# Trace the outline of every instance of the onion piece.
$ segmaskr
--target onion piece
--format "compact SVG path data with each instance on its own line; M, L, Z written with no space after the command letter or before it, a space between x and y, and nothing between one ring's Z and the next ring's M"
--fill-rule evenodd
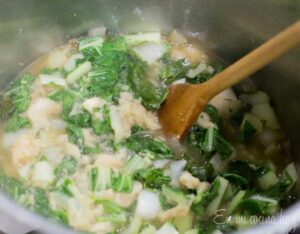
M229 118L240 110L241 106L241 101L237 99L236 95L235 94L231 88L229 88L220 93L212 99L209 103L210 104L217 108L221 116L225 118Z
M179 233L173 225L169 223L165 223L160 229L156 231L156 234L179 234Z
M165 159L160 159L162 160L157 160L153 161L153 167L156 168L162 169L162 168L166 167L166 166L169 162L171 160Z
M66 62L64 65L64 70L68 72L73 71L76 67L76 61L77 59L81 59L85 57L80 53L77 54L75 54L70 57Z
M163 44L159 44L151 43L149 44L143 44L133 48L133 50L137 55L139 57L144 61L150 64L154 63L155 61L163 56L167 50L167 46Z
M205 72L207 72L211 74L214 72L214 68L204 63L200 63L196 68L192 69L189 70L186 74L187 77L192 78L196 77L199 74Z
M170 176L172 180L173 183L177 184L181 174L182 174L183 171L186 165L187 161L185 160L179 160L177 161L172 161L170 164Z
M258 92L248 94L246 93L240 95L239 98L245 102L246 103L253 105L261 104L265 103L269 103L270 99L268 95L265 93L260 91L256 91Z
M54 178L54 174L52 166L47 162L45 161L38 161L34 166L33 170L32 179L34 183L41 186L45 186L52 182Z
M157 193L144 190L142 190L139 194L137 201L137 205L136 212L138 215L144 219L151 219L157 216L160 210L160 205L159 196Z
M67 86L66 82L63 77L57 74L41 74L40 73L39 78L41 82L41 84L46 85L48 85L52 83L59 86L65 87Z
M81 64L73 71L67 76L66 81L69 84L71 84L75 82L80 78L91 70L92 66L90 62L88 61L85 62Z

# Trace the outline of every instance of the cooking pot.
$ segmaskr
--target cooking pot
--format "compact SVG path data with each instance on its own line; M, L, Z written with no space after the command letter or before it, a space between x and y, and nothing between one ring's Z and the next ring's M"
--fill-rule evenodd
M295 21L300 18L300 2L296 0L253 0L249 1L233 0L222 1L218 0L148 0L144 1L134 0L62 0L58 1L48 0L41 1L37 0L0 0L1 5L0 10L0 85L1 89L5 88L8 82L30 63L44 53L58 46L67 42L70 38L84 34L91 28L105 26L112 31L136 32L141 31L157 31L168 32L174 28L182 30L192 39L199 40L204 48L229 62L234 61ZM299 162L300 148L300 139L299 135L300 125L300 73L299 68L300 48L298 48L278 60L258 73L254 79L258 86L272 97L272 101L286 133L290 140L291 150L291 155L296 164ZM51 223L19 206L4 195L0 193L0 230L9 233L25 233L32 230L38 230L38 233L74 233ZM275 221L253 227L244 231L246 233L283 233L293 229L300 224L300 201L279 215Z

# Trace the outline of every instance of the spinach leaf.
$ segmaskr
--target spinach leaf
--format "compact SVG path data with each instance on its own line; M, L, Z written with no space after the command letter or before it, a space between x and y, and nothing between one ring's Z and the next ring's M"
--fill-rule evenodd
M199 148L204 155L208 158L210 158L214 153L218 152L223 160L227 158L232 154L233 150L233 149L230 143L226 140L223 137L220 133L218 129L213 127L206 129L202 128L198 125L194 125L190 130L187 137L187 143L195 147Z
M25 128L29 128L31 127L31 123L28 119L17 114L13 114L7 121L5 125L5 131L10 132L14 132L18 130L18 129Z
M196 77L192 78L188 78L186 79L188 83L196 84L203 83L207 81L217 74L223 70L223 66L221 64L217 63L216 64L212 64L210 65L214 68L213 72L206 71L199 73Z
M197 165L193 160L189 160L187 164L187 170L195 177L199 178L200 181L207 181L211 179L213 175L214 169L213 171L213 167L211 163L206 162L201 165Z
M54 172L57 178L61 178L63 176L74 174L76 172L77 164L77 160L72 156L65 156L60 163L56 167Z
M174 61L166 60L163 68L159 76L161 80L162 80L167 84L169 84L177 80L185 77L185 74L190 67L185 59L181 59L174 62Z
M105 105L101 110L103 117L103 119L101 120L97 119L93 119L91 125L93 130L96 135L107 134L107 133L111 133L113 130L111 126L110 116L109 109L107 105Z
M196 198L192 205L192 209L197 215L201 216L205 213L205 209L211 201L215 199L218 195L218 192L221 185L220 180L216 179L215 179L208 190L204 192L200 191L198 191Z
M0 172L0 189L4 192L9 196L17 200L21 197L20 196L25 194L27 190L24 184L18 180L7 176L2 172Z
M82 130L79 126L75 125L76 124L69 123L67 126L66 131L68 135L69 141L74 144L80 147L80 148L84 147L84 138Z
M94 60L94 65L91 72L89 74L90 83L88 88L91 96L100 96L110 101L114 96L118 95L118 90L116 86L120 80L120 76L124 70L127 70L128 66L127 46L125 40L121 37L118 38L110 41L106 41L103 45L101 49L101 56L96 57Z
M209 115L211 121L217 125L219 125L220 121L219 113L218 112L217 108L212 105L209 104L205 106L204 111L205 112Z
M144 169L142 169L135 172L134 177L134 178L142 183L143 183L144 187L155 189L161 189L162 186L165 185L169 184L171 182L171 178L168 176L166 176L164 175L162 170L161 169L153 168L146 169L148 168Z
M152 137L148 135L134 134L126 140L125 145L132 151L139 154L144 155L152 159L161 159L172 158L173 156L170 149L166 144L161 141L157 140Z
M129 84L131 88L136 96L142 99L142 103L146 108L151 109L158 109L168 94L168 90L166 87L160 86L156 86L149 81L146 77L146 72L145 68L148 67L146 63L136 58L132 57L133 61L131 62L131 66L129 70L128 79Z
M3 95L7 95L11 98L14 111L14 112L21 113L27 110L30 104L31 100L30 92L30 88L33 83L35 79L31 74L25 74L18 78L14 81L10 90Z
M130 193L132 191L133 187L133 182L134 182L132 177L131 176L124 173L121 173L123 174L114 177L112 184L112 188L114 192L119 192Z

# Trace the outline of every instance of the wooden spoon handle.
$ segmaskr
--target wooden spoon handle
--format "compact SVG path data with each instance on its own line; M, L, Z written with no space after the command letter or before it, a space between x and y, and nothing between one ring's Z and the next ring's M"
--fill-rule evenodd
M272 61L292 48L300 44L300 21L298 21L280 33L275 36L259 47L245 56L217 75L212 79L204 83L204 84L208 86L209 98L211 98L222 91L232 86L248 76L252 74Z

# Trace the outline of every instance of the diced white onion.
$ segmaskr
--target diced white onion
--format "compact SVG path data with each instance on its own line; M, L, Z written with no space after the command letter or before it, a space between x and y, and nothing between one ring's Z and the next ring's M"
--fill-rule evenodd
M59 86L66 87L66 82L63 77L57 74L41 74L40 73L39 78L41 82L42 83L40 84L47 85L52 83Z
M114 131L115 135L115 139L118 143L121 139L123 139L126 133L125 134L124 129L122 123L121 117L116 107L114 106L113 105L110 109L110 116L111 126Z
M176 161L172 161L170 164L170 176L172 180L173 183L177 184L181 174L182 174L182 170L183 171L185 166L187 162L186 160L180 160Z
M251 113L256 116L260 118L261 120L266 121L266 126L270 128L275 130L279 130L280 129L280 125L278 121L277 117L273 108L268 103L264 103L262 104L258 104L253 106L251 110Z
M63 156L63 152L61 147L48 147L43 150L42 154L46 156L47 160L51 163L58 163L61 159Z
M150 44L143 44L133 48L133 51L144 61L150 64L151 64L164 55L167 50L167 49L166 45L162 44L158 44L152 43Z
M12 132L6 133L3 135L2 144L3 148L7 148L11 146L15 141L17 138L28 133L28 129L21 129L15 132Z
M19 174L23 179L27 179L29 174L29 172L31 168L31 164L26 164L26 165L20 168L19 170Z
M172 84L176 85L174 84L182 84L186 83L186 79L184 78L182 79L177 80L172 83Z
M160 229L156 231L156 234L179 234L179 233L173 225L169 223L165 223Z
M196 77L199 74L203 72L213 73L214 71L214 69L210 66L204 63L200 63L196 68L192 69L189 70L186 74L187 77L192 78Z
M80 53L77 54L75 54L70 57L66 62L64 65L64 70L68 72L73 71L76 67L76 61L77 59L81 59L85 57Z
M136 210L137 214L143 218L144 219L151 219L157 216L158 212L159 214L160 206L159 196L157 193L144 190L140 192L137 201L137 206Z
M55 129L59 130L63 130L65 129L67 125L66 124L63 120L59 119L51 119L50 122L51 122L51 126Z
M220 93L212 99L209 103L218 109L220 115L225 118L229 118L240 110L241 106L241 101L237 99L237 98L235 94L231 88L229 88Z
M93 112L94 114L95 109L102 108L105 104L106 103L105 100L99 97L91 97L93 98L86 99L82 104L83 108L84 108L89 112L92 114Z
M157 160L153 161L153 167L158 168L164 168L169 162L169 160L167 159L160 159L162 160Z
M92 67L90 62L88 61L85 62L81 64L73 71L67 76L66 81L69 84L71 84L78 80L80 78L91 70Z
M258 92L247 94L242 94L238 97L246 103L253 105L261 104L265 103L269 103L270 99L268 95L265 93L260 91L256 91Z
M47 185L51 182L53 181L54 177L53 169L51 165L48 162L44 161L39 161L34 165L32 177L32 181L39 185Z

